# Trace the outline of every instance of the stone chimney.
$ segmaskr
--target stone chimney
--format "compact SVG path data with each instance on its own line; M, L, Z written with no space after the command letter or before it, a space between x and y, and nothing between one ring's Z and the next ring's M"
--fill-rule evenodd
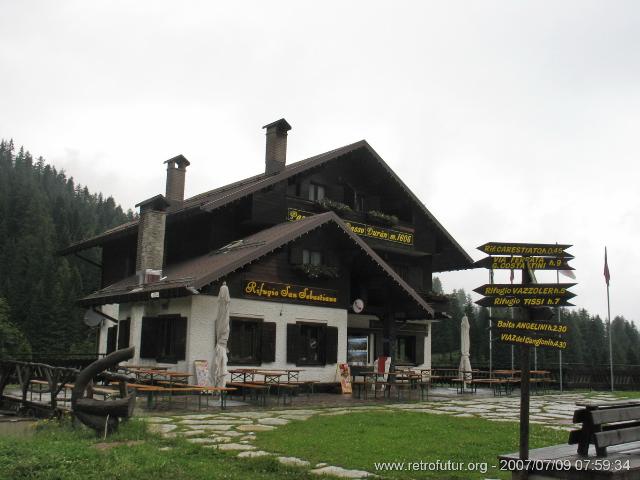
M148 283L160 280L162 273L164 254L165 226L166 216L166 208L170 205L164 196L160 194L143 201L135 206L140 208L140 216L138 230L136 265L136 270L140 284Z
M284 118L262 127L266 129L266 140L265 171L267 175L275 174L283 171L286 165L287 136L287 132L292 128Z
M186 171L186 167L190 165L190 163L182 154L163 162L167 164L166 191L166 199L171 203L182 203L184 199L184 192Z

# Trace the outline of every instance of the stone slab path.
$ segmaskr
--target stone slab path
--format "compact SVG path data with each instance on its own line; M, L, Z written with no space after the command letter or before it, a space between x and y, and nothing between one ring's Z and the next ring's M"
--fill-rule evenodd
M497 422L518 421L519 411L519 396L480 398L451 398L412 403L397 403L328 408L314 408L249 411L231 411L182 415L145 417L150 429L166 438L185 437L187 442L234 453L241 458L272 456L282 463L308 469L311 473L346 478L363 478L376 476L370 472L347 469L322 463L312 466L307 460L258 450L254 443L260 432L269 431L291 422L307 420L313 416L334 416L366 411L406 411L465 417L477 417ZM572 429L572 417L577 401L588 399L595 401L613 401L617 398L605 393L588 396L570 393L553 395L533 396L530 401L530 422L566 431Z

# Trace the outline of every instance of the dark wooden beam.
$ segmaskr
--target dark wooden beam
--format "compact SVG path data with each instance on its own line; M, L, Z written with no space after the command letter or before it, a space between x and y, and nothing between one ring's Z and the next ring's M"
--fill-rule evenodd
M74 255L84 261L101 269L103 268L103 265L92 260L79 254L80 253L75 252Z

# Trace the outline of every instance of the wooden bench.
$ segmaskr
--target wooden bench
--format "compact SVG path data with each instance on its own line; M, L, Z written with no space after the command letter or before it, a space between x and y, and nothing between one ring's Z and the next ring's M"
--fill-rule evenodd
M190 386L187 388L192 388L196 391L200 391L200 397L207 394L220 393L220 403L221 409L226 409L226 405L227 395L231 392L235 391L238 389L231 387L202 386ZM207 403L208 407L208 397L206 397ZM200 399L199 397L199 410L200 408Z
M283 399L283 404L286 405L287 403L287 396L289 399L289 403L292 404L292 397L294 393L298 390L299 386L294 384L286 383L274 382L254 381L250 381L245 384L266 387L268 392L270 391L271 387L275 387L277 396L278 404L281 396Z
M458 394L464 394L465 392L472 393L476 393L477 389L477 382L474 382L473 379L452 378L449 380L451 384L456 386L456 390Z
M42 401L42 393L51 393L49 382L44 380L33 379L29 381L31 385L37 386L37 390L32 387L29 388L30 396L30 400L32 401L34 392L39 395L39 401ZM119 391L109 388L92 386L91 391L96 394L102 395L106 399L117 395ZM72 390L74 386L73 384L64 384L61 389L63 392L63 397L62 399L63 403L67 401L66 392Z
M619 402L597 403L587 402L580 404L583 408L576 410L573 417L573 423L582 423L582 429L570 431L568 444L578 444L577 453L587 457L590 443L595 445L597 457L607 457L607 447L640 441L640 401L621 401Z
M316 380L302 380L304 381L296 380L289 380L285 383L291 385L296 385L300 387L305 387L306 389L307 396L310 396L310 394L314 393L315 384L320 383Z
M30 382L29 392L30 394L30 401L33 401L33 396L34 390L39 396L39 401L42 401L42 393L50 393L49 382L44 380L31 379ZM37 390L33 388L37 385Z
M408 392L409 399L411 397L411 391L420 389L420 400L424 400L428 399L428 389L431 383L429 378L422 375L411 375L413 376L396 377L395 380L389 383L390 388L395 388L397 399L399 400L403 399L403 392Z
M354 393L358 399L362 398L364 397L365 401L368 397L369 389L373 388L374 398L377 398L377 394L381 389L383 392L383 398L390 395L391 382L379 380L365 380L360 381L352 380L352 387L354 387ZM382 386L382 389L377 388Z
M492 389L493 396L502 396L503 391L505 395L510 395L512 390L512 385L510 381L506 379L496 378L479 378L473 380L474 385L478 386L482 385Z
M247 400L246 399L246 395L247 391L249 391L251 398L255 398L258 405L266 406L266 395L269 390L269 386L265 385L259 385L254 383L232 382L230 383L226 383L227 387L232 387L238 389L242 392L243 401Z

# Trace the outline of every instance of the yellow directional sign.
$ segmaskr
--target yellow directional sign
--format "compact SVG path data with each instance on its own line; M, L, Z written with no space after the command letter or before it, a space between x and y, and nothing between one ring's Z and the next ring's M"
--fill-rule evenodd
M565 250L573 245L547 244L515 243L488 242L476 248L489 255L506 255L510 256L514 255L525 256L548 256L567 257L572 258L571 254L566 254Z
M494 257L487 257L475 262L474 267L494 269L524 269L526 268L534 270L573 270L573 267L568 265L568 259L564 258L532 257L513 256L513 257L496 256Z

